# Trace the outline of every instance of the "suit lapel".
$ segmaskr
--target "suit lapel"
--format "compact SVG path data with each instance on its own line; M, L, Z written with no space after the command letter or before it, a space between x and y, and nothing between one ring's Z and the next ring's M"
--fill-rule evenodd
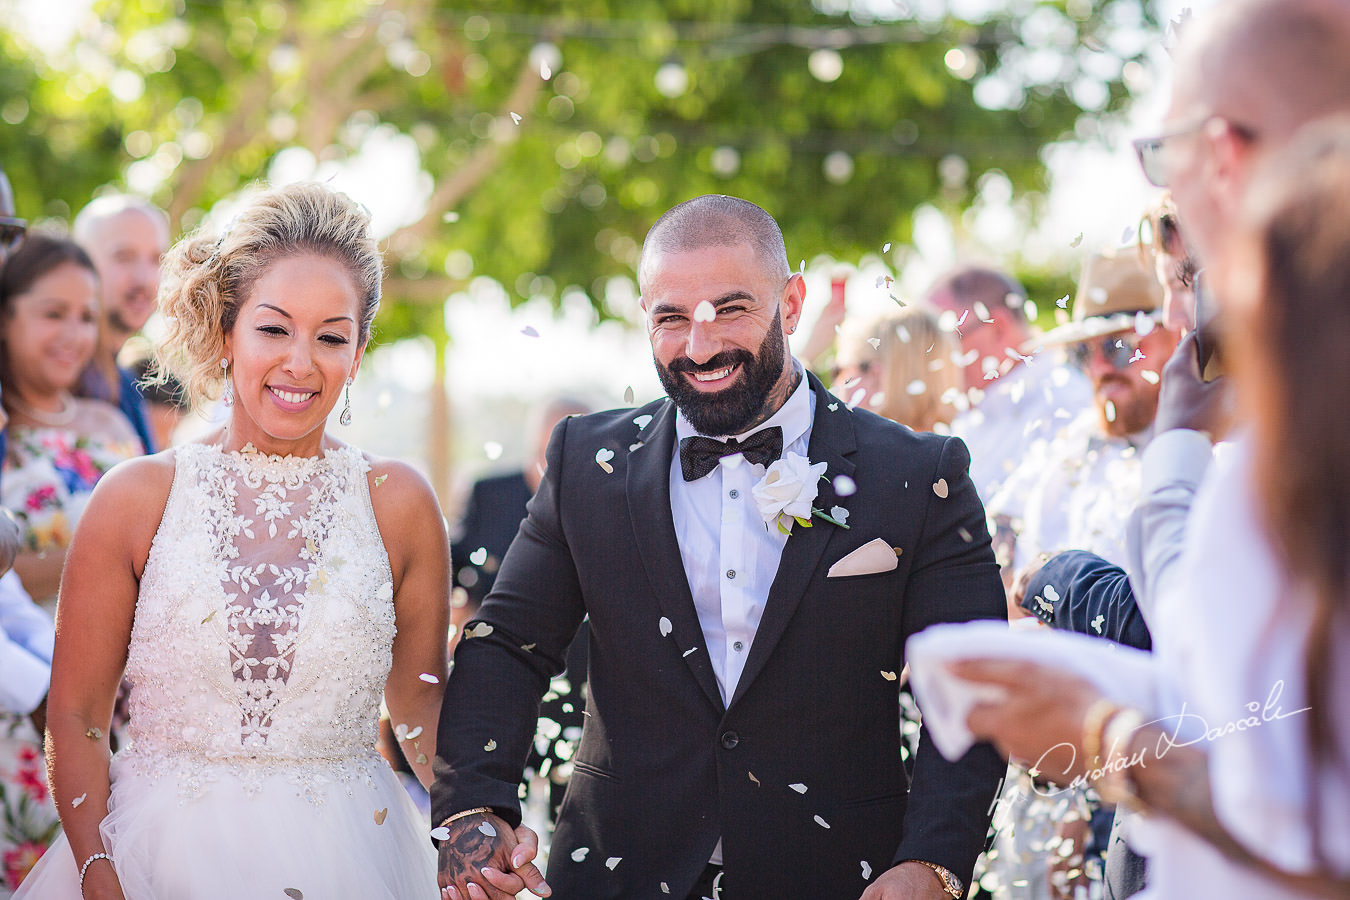
M630 451L627 468L626 492L635 539L644 567L664 615L672 624L671 634L699 685L717 709L723 709L723 702L710 662L685 572L673 523L669 481L675 441L675 406L667 400L653 415L637 436L641 445Z
M813 526L807 529L795 524L783 551L749 655L729 706L734 705L762 669L785 630L821 561L827 545L843 529L819 519L813 519ZM855 467L849 456L856 450L856 442L852 421L853 413L826 391L814 375L807 375L815 397L815 410L807 457L812 463L827 462L826 481L820 482L820 491L813 506L827 511L839 501L831 481L838 475L851 476Z

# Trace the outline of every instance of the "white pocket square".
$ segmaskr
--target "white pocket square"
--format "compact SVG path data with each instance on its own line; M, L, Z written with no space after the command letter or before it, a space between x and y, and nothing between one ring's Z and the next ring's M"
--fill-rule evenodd
M874 574L894 570L898 565L898 555L891 545L881 538L875 538L846 555L831 566L827 573L828 578Z

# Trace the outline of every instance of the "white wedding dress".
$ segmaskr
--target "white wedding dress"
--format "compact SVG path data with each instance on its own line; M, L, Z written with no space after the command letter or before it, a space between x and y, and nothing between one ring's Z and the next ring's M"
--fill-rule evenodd
M380 700L392 658L395 623L390 566L370 502L366 460L354 447L332 450L317 458L274 457L191 444L177 449L175 479L142 577L126 667L130 690L129 745L111 761L111 797L101 833L128 900L239 900L265 898L430 900L437 895L434 852L424 823L399 781L375 750ZM78 864L63 836L44 856L15 898L79 900Z

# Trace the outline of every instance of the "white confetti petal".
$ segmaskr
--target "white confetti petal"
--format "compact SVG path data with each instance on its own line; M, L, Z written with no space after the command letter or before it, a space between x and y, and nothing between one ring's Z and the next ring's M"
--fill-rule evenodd
M660 887L663 893L667 894L671 893L668 884L665 882L661 882Z
M1069 295L1066 295L1056 300L1056 304L1058 308L1063 309L1067 309L1069 299Z
M442 841L449 839L449 831L448 827L442 826L431 830L430 836L433 840Z
M605 861L605 866L612 871L617 867L622 858L620 857L610 857Z
M487 556L487 551L485 547L480 547L470 554L469 559L472 564L476 566L481 566L486 562Z
M71 804L72 809L77 808L87 799L87 792L72 799Z
M489 741L485 744L483 748L485 752L490 752L494 751L497 747L497 742L493 739L489 739Z
M857 490L856 482L848 475L841 474L834 477L832 481L832 485L836 493L841 497L846 497L855 494Z
M589 847L579 847L574 850L571 855L572 860L579 863L583 861L589 853Z
M406 733L406 740L414 740L423 733L423 726L419 725Z
M528 337L538 337L539 335L538 331L532 326L527 326L520 330L521 334Z
M823 828L830 829L831 826L819 815L814 815L814 821Z
M645 429L652 420L652 416L649 414L645 414L635 418L633 421L635 425L637 425L639 429Z
M397 740L402 741L406 739L409 730L406 723L400 723L395 726L394 732Z
M1044 593L1047 599L1053 603L1059 603L1060 597L1053 585L1047 584L1044 589Z
M697 651L698 647L691 647L682 654L682 657L687 657L693 653Z
M861 863L861 875L864 880L870 880L872 872L872 868L867 861L863 860Z
M514 124L518 125L522 121L522 117L514 112L510 112L509 114Z
M805 784L799 782L788 785L790 789L800 794L805 794L808 790Z
M484 444L484 448L485 454L489 460L496 460L500 458L504 449L500 443L493 441L489 441Z
M949 486L945 478L939 478L932 486L933 491L939 498L946 499L949 495Z
M427 673L419 673L419 679L430 684L438 684L440 681L439 677L433 674Z
M880 343L880 338L868 338L867 343L874 349L879 349Z
M626 405L630 405L634 402L635 396L632 386L626 386L623 396L623 400Z
M888 242L883 246L882 250L883 254L890 251L892 244Z
M893 671L881 670L880 674L881 674L884 679L888 681L896 681L897 677L896 673Z
M496 828L489 822L485 821L478 826L478 830L485 835L489 837L495 837L497 834Z
M831 517L842 523L846 523L849 514L848 510L840 506L833 506L830 511Z
M664 616L660 617L658 625L661 636L666 637L670 635L673 629L673 625L667 617Z
M693 321L709 323L715 321L716 317L716 310L712 303L707 300L702 300L695 308L693 315Z

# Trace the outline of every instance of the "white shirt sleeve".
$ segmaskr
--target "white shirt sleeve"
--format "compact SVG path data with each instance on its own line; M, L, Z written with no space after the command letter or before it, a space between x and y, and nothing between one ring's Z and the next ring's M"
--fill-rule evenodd
M7 712L25 715L32 712L47 694L50 680L50 664L54 643L54 626L50 617L33 602L14 573L9 571L0 580L0 708Z
M1156 599L1164 594L1177 575L1177 566L1184 544L1185 525L1198 488L1212 460L1213 448L1208 438L1200 432L1186 429L1173 429L1156 436L1145 450L1142 459L1142 486L1141 497L1127 524L1127 571L1138 608L1151 630L1156 626Z

